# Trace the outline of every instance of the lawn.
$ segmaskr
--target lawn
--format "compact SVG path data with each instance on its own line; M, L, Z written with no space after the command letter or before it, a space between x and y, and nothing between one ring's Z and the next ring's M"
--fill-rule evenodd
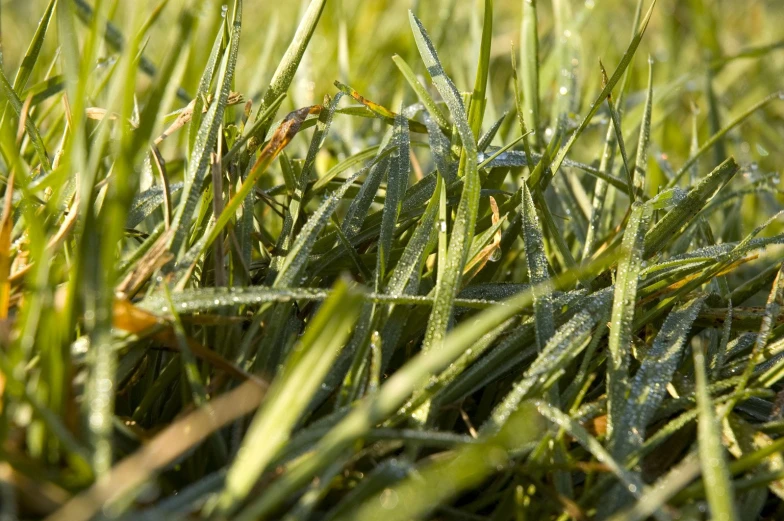
M401 520L784 520L784 150L784 3L778 0L305 0L294 2L187 0L31 0L0 5L0 520Z

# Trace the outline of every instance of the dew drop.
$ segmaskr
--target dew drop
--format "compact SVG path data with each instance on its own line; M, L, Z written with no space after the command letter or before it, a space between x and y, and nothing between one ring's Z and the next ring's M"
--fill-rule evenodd
M559 92L560 94L566 96L564 95L568 94L568 90L566 86L562 86L561 88L560 86Z

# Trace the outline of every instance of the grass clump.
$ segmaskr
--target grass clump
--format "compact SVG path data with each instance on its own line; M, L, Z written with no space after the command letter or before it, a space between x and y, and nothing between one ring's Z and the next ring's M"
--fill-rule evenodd
M300 7L167 0L142 8L119 2L53 0L12 6L0 79L0 182L0 519L334 519L776 519L784 516L783 397L784 352L784 282L780 136L784 134L783 43L774 39L784 13L776 2L752 2L743 17L713 1L606 2L415 2L407 17L404 2L304 1Z

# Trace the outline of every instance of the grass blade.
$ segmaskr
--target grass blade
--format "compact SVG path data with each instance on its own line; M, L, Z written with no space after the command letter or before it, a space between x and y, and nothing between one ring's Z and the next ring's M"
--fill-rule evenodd
M219 507L222 514L227 515L234 511L253 486L288 438L291 430L323 379L336 355L348 336L361 300L358 294L351 292L343 281L334 288L331 298L325 302L307 329L301 340L290 354L279 377L270 388L266 399L254 418L234 463L227 473L225 488L220 498Z
M739 519L733 500L734 496L726 459L724 447L721 442L719 425L714 412L714 407L708 389L705 359L701 345L692 345L695 371L695 380L697 403L699 413L698 428L699 453L711 514L715 518L731 521Z

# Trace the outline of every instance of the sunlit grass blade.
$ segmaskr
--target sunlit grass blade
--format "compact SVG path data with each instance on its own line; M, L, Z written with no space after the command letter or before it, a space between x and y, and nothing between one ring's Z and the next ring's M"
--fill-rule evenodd
M271 106L276 99L287 91L293 80L305 52L309 44L324 8L327 0L311 0L284 55L278 65L260 103L257 113L257 118L267 109ZM260 145L267 130L268 126L262 126L254 134L250 146L254 149Z
M545 426L532 404L527 406L521 406L509 420L502 430L479 443L465 446L458 449L453 456L445 460L430 463L393 486L385 490L395 498L397 508L391 509L375 497L369 499L342 515L340 519L351 520L360 520L380 518L403 521L422 518L435 507L463 490L480 485L484 478L499 468L512 463L509 453L529 443L536 441L542 434Z
M402 57L395 55L392 59L409 84L416 93L428 112L433 118L440 128L447 131L451 125L436 103L416 76L412 70Z
M219 508L224 515L233 511L251 489L288 438L290 431L320 384L329 367L348 336L361 300L357 294L351 292L345 282L340 282L335 288L331 298L326 301L286 360L280 376L272 385L265 400L253 420L235 461L226 475L226 486L221 496Z
M468 111L468 123L474 135L474 139L479 139L486 105L487 101L486 94L489 71L493 23L493 0L485 0L481 41L474 86Z
M721 440L719 424L716 417L712 400L708 390L708 383L704 353L701 345L692 345L693 351L697 405L699 410L698 429L698 441L700 458L711 514L715 518L731 521L739 518L733 499L734 497L723 444Z
M653 60L649 56L648 65L648 85L643 116L640 126L640 134L637 147L637 154L634 169L633 186L635 192L639 195L644 195L647 169L648 155L648 151L650 139L653 96Z
M539 43L537 9L537 0L523 2L520 48L522 69L522 105L523 111L519 116L527 121L534 134L534 139L541 149L544 143L541 133L541 125L539 113Z

